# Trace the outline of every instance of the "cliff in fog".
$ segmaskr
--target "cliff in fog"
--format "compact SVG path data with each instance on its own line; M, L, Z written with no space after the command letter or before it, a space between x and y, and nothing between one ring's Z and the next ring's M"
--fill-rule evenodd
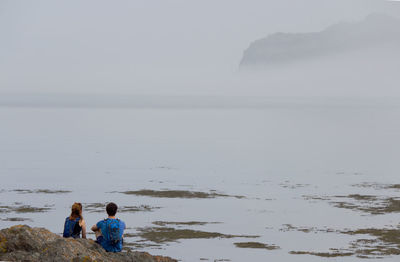
M378 14L373 14L366 17L362 22L346 23L342 23L331 26L320 32L306 33L276 33L255 41L244 52L240 65L241 68L255 66L265 66L302 61L320 57L333 56L349 52L382 46L387 44L397 46L400 53L400 19Z

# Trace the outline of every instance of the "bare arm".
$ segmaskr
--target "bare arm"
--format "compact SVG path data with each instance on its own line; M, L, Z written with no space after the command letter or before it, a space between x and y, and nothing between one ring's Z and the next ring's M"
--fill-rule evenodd
M91 227L91 230L94 232L99 231L99 227L98 229L97 225L95 225Z
M81 225L82 229L82 238L86 239L86 222L83 220Z

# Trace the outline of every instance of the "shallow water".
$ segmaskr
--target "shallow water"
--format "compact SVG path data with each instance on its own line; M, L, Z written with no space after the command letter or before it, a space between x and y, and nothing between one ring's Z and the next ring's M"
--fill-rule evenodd
M399 184L400 126L400 108L395 106L323 106L319 104L296 106L289 105L255 109L136 109L0 108L0 207L0 228L22 223L46 228L61 234L64 220L73 201L84 202L84 216L90 226L106 216L101 213L103 203L114 200L121 208L119 216L128 226L126 241L131 247L188 261L211 261L226 259L232 261L321 261L321 255L341 253L333 261L355 261L364 260L354 251L366 249L363 245L352 249L352 241L359 239L376 239L376 235L348 234L345 230L398 228L398 208L386 209L385 198L400 199L400 189L390 185ZM389 253L368 255L370 261L398 261L398 256ZM362 207L382 206L381 213L376 214ZM384 247L397 244L382 242Z

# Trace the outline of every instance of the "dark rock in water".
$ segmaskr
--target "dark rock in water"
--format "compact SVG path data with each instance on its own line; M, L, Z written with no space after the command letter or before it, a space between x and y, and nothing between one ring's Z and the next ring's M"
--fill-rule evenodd
M31 262L41 261L45 262L50 261L71 261L75 262L82 261L99 261L122 262L126 261L135 262L171 262L178 261L167 257L153 256L145 252L135 252L131 251L116 253L108 253L99 245L92 240L82 239L63 238L43 228L31 228L28 226L17 225L0 231L0 261L33 261Z

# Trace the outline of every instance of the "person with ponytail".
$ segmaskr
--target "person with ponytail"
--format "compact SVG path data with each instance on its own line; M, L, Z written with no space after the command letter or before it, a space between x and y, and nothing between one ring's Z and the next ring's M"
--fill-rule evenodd
M82 211L82 204L80 203L75 202L72 206L71 211L71 215L66 218L64 226L63 237L67 238L68 237L76 238L80 238L80 234L82 233L82 238L86 238L86 224L84 218L83 220Z

